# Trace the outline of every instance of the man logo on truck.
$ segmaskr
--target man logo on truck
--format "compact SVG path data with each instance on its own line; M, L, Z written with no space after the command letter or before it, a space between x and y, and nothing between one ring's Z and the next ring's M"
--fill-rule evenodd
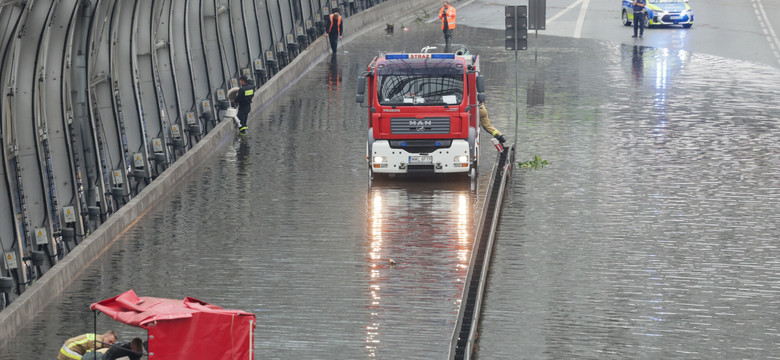
M429 120L424 121L420 120L418 121L412 120L408 122L410 126L431 126L432 124L433 123Z

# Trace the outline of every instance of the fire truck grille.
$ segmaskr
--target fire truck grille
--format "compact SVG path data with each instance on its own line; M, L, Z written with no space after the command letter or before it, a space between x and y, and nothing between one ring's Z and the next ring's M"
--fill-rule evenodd
M446 118L425 118L421 119L411 118L391 118L391 134L446 134L450 133L450 119L445 117Z
M432 140L428 139L412 139L408 140L389 140L389 144L392 149L402 149L410 153L429 154L434 152L439 149L443 149L450 148L452 144L452 140L450 139Z

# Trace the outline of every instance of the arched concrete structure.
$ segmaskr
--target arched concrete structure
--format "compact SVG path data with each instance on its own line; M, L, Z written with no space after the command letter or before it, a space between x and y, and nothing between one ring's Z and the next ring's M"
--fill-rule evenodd
M327 41L322 36L322 20L332 4L325 0L277 0L256 2L249 0L21 0L0 2L0 81L3 91L0 109L0 203L0 243L4 261L0 262L0 279L13 279L13 289L0 297L0 342L60 291L131 223L185 178L186 174L233 133L232 124L220 122L225 93L243 73L256 80L257 88L253 111L269 101L329 51ZM358 1L361 10L345 23L345 34L354 34L364 29L384 25L385 19L437 5L438 1L394 0L385 2Z

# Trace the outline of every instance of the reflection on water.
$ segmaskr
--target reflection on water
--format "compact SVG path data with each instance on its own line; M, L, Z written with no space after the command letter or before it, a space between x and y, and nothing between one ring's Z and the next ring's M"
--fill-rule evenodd
M466 183L453 184L448 182L420 180L374 183L368 192L369 215L368 222L369 247L366 261L370 263L370 281L369 316L366 328L366 348L370 358L437 358L446 352L451 332L454 327L473 241L474 195ZM397 340L408 334L411 328L422 338L405 338L401 349ZM399 301L415 305L404 308Z
M341 90L342 73L338 63L338 55L334 53L330 57L328 61L328 92L337 92Z
M543 81L544 101L533 107L524 107L516 134L520 162L538 155L553 164L541 170L516 170L503 212L479 329L480 359L690 359L776 358L780 335L780 262L777 258L780 216L779 75L776 69L673 50L625 47L617 44L541 36L536 75L530 67L536 54L520 53L521 81ZM443 358L453 329L473 236L477 195L462 184L410 181L367 185L365 146L367 110L354 104L355 84L340 78L355 79L376 54L378 43L387 51L413 50L441 41L441 31L433 23L425 29L386 34L379 29L351 45L352 52L321 63L249 123L250 133L204 163L178 191L149 212L42 311L0 355L3 360L52 358L65 339L93 329L88 304L132 288L144 295L178 298L192 296L221 306L251 311L257 315L256 355L258 359L386 358L401 359ZM503 32L462 27L457 32L470 51L480 54L494 125L508 132L515 127L514 58L503 46ZM124 340L140 334L98 316L98 331L114 326ZM489 176L491 151L482 151L481 176Z
M475 197L466 184L431 181L400 182L368 188L365 146L367 110L355 104L355 81L342 82L343 78L355 79L376 54L378 42L397 49L412 43L416 49L441 36L439 31L416 33L404 32L389 39L380 29L345 54L325 58L276 101L249 119L249 131L205 161L179 189L146 214L36 317L0 355L3 360L53 358L65 339L94 329L89 304L131 289L143 295L174 298L190 296L222 306L256 313L255 355L259 359L387 358L430 359L445 353L457 313L470 243ZM98 316L98 331L114 328L122 340L141 335L137 329L119 325L104 316Z
M643 46L634 45L631 63L632 65L632 72L634 81L634 85L641 85L644 75L644 51L645 47Z
M775 310L780 303L780 263L776 256L780 214L780 173L775 165L779 163L780 75L776 69L690 53L680 49L663 49L557 39L543 42L540 51L549 96L544 108L529 110L519 132L518 159L538 153L553 164L539 171L519 170L511 187L513 195L504 208L482 321L478 356L489 359L521 358L534 359L700 359L775 358L780 344L780 314ZM575 73L559 62L561 51L600 55L578 57L576 66L590 71ZM573 85L589 91L572 92Z

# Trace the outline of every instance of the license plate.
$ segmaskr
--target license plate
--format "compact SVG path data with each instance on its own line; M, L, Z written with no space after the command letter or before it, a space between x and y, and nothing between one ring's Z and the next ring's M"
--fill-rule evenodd
M409 163L432 163L432 156L409 156Z
M677 15L673 15L669 17L673 20L677 20L681 18L681 16Z

